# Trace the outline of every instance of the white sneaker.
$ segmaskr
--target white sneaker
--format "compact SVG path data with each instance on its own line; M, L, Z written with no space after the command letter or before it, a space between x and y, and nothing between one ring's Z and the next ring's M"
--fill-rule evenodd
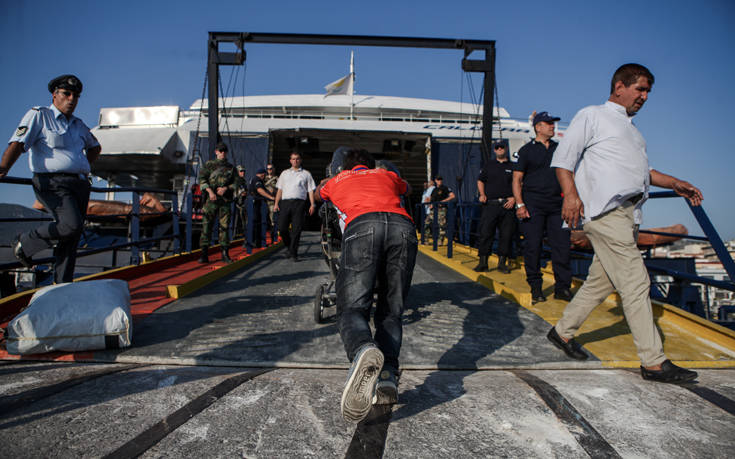
M374 344L368 344L361 347L357 353L350 368L341 401L341 411L344 419L350 422L359 422L367 416L372 406L372 400L380 371L383 365L384 357L381 351Z

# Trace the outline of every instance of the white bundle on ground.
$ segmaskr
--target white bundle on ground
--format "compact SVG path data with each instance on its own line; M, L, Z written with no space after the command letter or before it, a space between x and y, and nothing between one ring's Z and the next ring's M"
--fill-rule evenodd
M60 284L43 288L34 294L27 308L10 322L7 329L6 351L11 354L33 354L54 351L76 351L123 348L131 345L132 333L132 320L130 310L130 295L127 282L115 279L106 279L81 282Z

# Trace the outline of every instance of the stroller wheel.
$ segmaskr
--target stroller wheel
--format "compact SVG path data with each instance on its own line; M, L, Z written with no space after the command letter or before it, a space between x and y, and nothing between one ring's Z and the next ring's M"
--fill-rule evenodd
M316 323L322 323L323 321L324 303L326 299L324 297L325 286L321 284L316 289L314 304L314 319Z

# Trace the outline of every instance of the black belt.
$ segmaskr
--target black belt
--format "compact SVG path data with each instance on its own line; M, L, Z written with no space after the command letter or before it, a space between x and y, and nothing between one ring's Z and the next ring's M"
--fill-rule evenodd
M643 197L643 193L639 193L627 199L627 201L629 201L633 204L637 204Z
M487 201L488 203L493 202L495 202L502 203L506 201L506 198L488 198Z
M36 173L37 175L54 176L69 176L78 178L82 179L86 177L86 174L78 173L56 172L46 172L44 173Z

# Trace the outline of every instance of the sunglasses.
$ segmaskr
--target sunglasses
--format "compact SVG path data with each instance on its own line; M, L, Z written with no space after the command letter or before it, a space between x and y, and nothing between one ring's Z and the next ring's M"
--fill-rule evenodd
M57 91L66 97L69 97L73 95L78 98L80 97L80 93L68 90L62 89L57 90Z

